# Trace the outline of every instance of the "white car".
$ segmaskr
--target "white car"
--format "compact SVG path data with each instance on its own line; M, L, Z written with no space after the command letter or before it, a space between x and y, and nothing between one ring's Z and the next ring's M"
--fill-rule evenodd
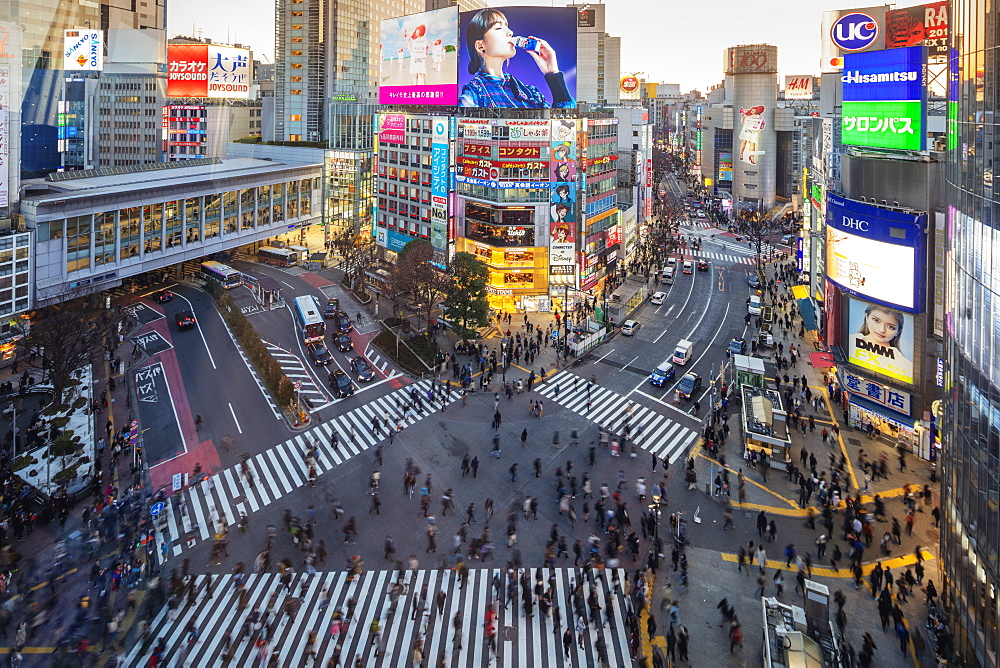
M650 302L655 305L661 305L665 301L666 293L657 291L659 292L654 292L650 298Z
M676 258L671 256L667 260L667 265L670 266L676 266L677 259Z
M623 324L620 331L622 335L627 336L633 336L637 332L641 325L638 321L632 320L626 320Z

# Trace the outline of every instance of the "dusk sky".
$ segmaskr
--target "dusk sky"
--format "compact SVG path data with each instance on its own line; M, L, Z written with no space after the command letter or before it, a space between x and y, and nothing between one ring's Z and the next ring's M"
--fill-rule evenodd
M819 2L815 0L773 0L756 4L740 0L710 0L706 2L673 2L661 0L618 0L607 3L607 32L622 37L622 73L644 72L648 81L679 83L683 92L696 88L703 91L720 81L723 48L734 45L765 42L778 46L780 75L815 74L819 72L820 15L827 9L872 6L872 2ZM211 3L195 0L168 0L168 36L200 32L200 36L223 42L238 42L252 46L256 58L268 63L273 56L273 0L217 0ZM521 0L516 2L491 4L562 6L566 3L547 0Z

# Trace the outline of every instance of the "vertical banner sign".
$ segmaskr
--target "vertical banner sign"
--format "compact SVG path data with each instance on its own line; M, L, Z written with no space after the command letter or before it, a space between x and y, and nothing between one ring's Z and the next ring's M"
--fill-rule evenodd
M652 160L650 157L646 162L646 187L645 214L648 220L652 215L652 203L653 171Z
M0 208L9 207L9 181L8 177L9 159L9 111L4 109L0 111Z
M447 250L448 240L448 205L449 150L448 119L443 117L433 119L433 128L431 154L431 198L432 202L430 239L434 249L443 252Z
M8 179L9 149L8 145L10 138L9 134L10 84L10 68L6 66L0 66L0 207L9 207L9 183Z
M549 262L550 268L558 266L571 266L575 264L575 243L577 223L576 190L576 121L572 119L553 119L552 123L551 136L552 140L550 156L550 217Z
M764 128L766 123L764 118L765 106L760 105L745 109L741 108L739 112L741 117L741 128L739 136L740 143L739 150L739 160L744 163L757 165L758 156L763 155L764 151L758 150L761 132Z

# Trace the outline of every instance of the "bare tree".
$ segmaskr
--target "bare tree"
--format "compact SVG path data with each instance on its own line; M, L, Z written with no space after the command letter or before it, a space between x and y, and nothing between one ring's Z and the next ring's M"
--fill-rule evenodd
M449 276L432 263L434 256L434 248L428 240L417 239L407 243L400 251L397 257L396 271L400 272L399 279L410 286L409 291L414 298L416 307L422 312L424 322L429 324L433 312L439 300L446 292L449 286Z
M332 247L342 259L342 267L351 280L352 288L364 293L365 272L375 263L377 247L373 239L369 235L357 234L350 230L345 230L334 235L330 240Z
M115 310L104 308L100 295L93 295L73 299L30 313L31 326L26 336L18 342L20 355L29 359L29 366L47 373L54 390L54 405L61 405L64 391L74 383L73 374L79 369L99 360L107 342L113 339L117 345L117 331L119 316Z
M781 226L779 222L760 217L756 217L744 221L740 232L750 244L756 255L756 265L758 275L762 275L763 269L765 247L770 245L770 237L781 233Z

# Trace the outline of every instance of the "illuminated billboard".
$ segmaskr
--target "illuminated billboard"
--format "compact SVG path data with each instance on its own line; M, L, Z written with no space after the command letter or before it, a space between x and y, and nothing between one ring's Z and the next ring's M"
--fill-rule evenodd
M843 90L842 143L848 145L918 151L925 148L926 88L926 46L915 46L845 55L842 78Z
M64 30L63 59L63 69L67 71L99 71L103 69L104 46L103 41L103 31L99 30L79 29Z
M887 49L923 45L928 47L928 56L947 56L949 31L948 6L947 0L943 0L934 3L886 11L885 45Z
M186 98L209 98L224 99L228 98L249 99L252 80L251 68L252 58L249 50L210 44L167 44L167 97Z
M893 308L849 298L848 332L845 344L850 362L867 369L906 383L913 383L914 317Z
M381 21L379 96L379 104L455 105L457 100L458 7L450 7Z
M549 175L551 180L550 197L550 218L551 222L549 250L549 267L563 267L575 264L576 208L576 119L553 119L551 132L552 140L549 168Z
M923 214L903 213L844 198L828 192L826 198L827 215L826 268L828 279L846 292L890 307L913 313L923 312L923 265L925 237L923 230L925 218Z
M459 17L458 106L488 108L576 108L577 9L570 7L497 7L461 13Z

